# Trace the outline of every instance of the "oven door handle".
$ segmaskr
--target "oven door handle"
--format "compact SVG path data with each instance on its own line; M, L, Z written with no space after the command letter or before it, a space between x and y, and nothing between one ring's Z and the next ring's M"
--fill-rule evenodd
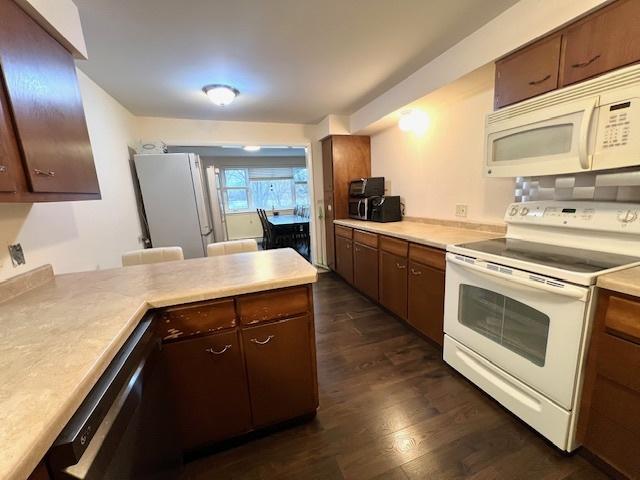
M563 287L558 287L516 276L494 271L460 260L453 254L447 253L447 262L458 265L462 267L482 274L505 283L510 287L521 286L544 291L551 293L576 299L586 303L589 290L588 289L557 281L557 283Z

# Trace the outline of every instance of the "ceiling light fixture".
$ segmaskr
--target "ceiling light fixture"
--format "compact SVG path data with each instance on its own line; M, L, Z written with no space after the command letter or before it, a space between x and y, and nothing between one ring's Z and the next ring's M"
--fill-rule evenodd
M256 152L261 150L261 148L260 146L256 146L248 145L244 147L244 150L248 152Z
M415 109L408 110L401 113L399 121L399 127L402 131L411 132L420 135L425 133L430 123L430 119L426 112Z
M208 85L203 87L203 91L214 104L218 106L226 106L233 102L234 99L238 96L240 92L236 89L230 86L226 85L216 84Z

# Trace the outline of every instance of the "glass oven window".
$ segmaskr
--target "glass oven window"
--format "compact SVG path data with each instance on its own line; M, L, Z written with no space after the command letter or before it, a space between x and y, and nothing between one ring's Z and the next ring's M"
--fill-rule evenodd
M561 124L542 127L511 134L499 138L493 141L493 161L498 162L511 161L526 158L532 158L567 153L571 152L573 132L573 124Z
M458 319L459 323L475 331L541 367L545 364L550 319L547 315L523 303L506 296L475 286L463 284L460 286Z

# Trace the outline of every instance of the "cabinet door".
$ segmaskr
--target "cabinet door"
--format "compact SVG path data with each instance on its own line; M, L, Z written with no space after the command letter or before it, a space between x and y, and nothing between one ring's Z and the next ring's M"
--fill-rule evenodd
M15 180L16 168L21 168L20 158L15 136L11 122L10 112L8 108L7 100L2 82L0 82L0 192L15 192L17 184Z
M225 439L249 431L251 427L250 405L241 349L237 330L195 339L175 342L163 346L171 390L174 402L183 450L187 450L208 443Z
M408 294L408 322L415 328L426 336L442 346L443 342L443 327L445 280L445 272L416 262L410 262L409 267Z
M333 192L333 162L332 145L332 141L331 136L322 140L322 154L323 176L323 189L327 192Z
M587 17L566 29L564 36L564 53L561 82L563 86L571 84L606 72L626 65L640 61L640 2L636 0L619 0Z
M317 406L317 399L315 393L316 383L312 342L314 337L311 333L312 324L309 316L306 316L243 329L242 334L249 384L254 425L258 427L272 424L313 412Z
M354 243L354 285L367 296L376 301L378 300L379 267L378 258L378 250L369 246L358 243Z
M496 72L494 106L498 108L518 102L552 90L558 88L558 79L561 44L560 34L536 43L501 60L496 63Z
M381 251L379 263L379 295L380 303L389 310L405 320L407 317L407 258L396 255L385 251Z
M73 58L66 50L11 0L0 0L0 62L7 91L31 189L36 192L100 193Z
M336 248L336 270L339 275L351 285L353 282L353 244L352 240L339 236L335 236Z

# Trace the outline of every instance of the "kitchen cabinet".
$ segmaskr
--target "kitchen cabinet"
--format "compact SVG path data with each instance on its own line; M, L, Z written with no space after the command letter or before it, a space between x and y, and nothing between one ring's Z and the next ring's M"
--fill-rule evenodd
M378 301L379 276L379 268L378 237L376 234L355 230L353 244L353 270L354 286L363 293L376 302Z
M336 272L346 281L351 284L353 284L354 278L354 270L353 243L351 236L351 230L340 226L336 226L335 246L336 254Z
M164 351L171 391L174 401L175 413L183 450L187 450L247 432L251 429L251 411L242 353L237 330L220 333L190 340L169 343L164 346Z
M284 420L300 416L315 410L317 403L314 391L315 372L310 347L313 337L311 331L312 326L308 315L258 326L242 329L243 347L245 352L253 421L256 427L271 425Z
M640 298L633 297L605 290L600 290L592 334L588 351L577 431L577 440L592 453L630 478L640 478L640 390L640 306Z
M496 62L495 87L494 105L496 109L558 88L559 67L561 44L561 35L555 35L542 41L536 43L513 54L506 58Z
M20 160L20 156L11 121L9 108L2 82L0 82L0 192L15 192L17 187L15 176L17 169L21 169Z
M563 35L563 48L564 54L561 67L562 86L569 85L636 62L640 61L640 3L636 0L618 0L566 28Z
M348 218L349 181L371 176L370 143L370 137L366 136L346 135L332 135L322 139L322 155L324 191L325 235L325 241L327 257L326 263L332 270L336 269L336 258L337 252L335 243L335 229L333 220Z
M640 61L640 44L637 40L640 36L640 3L636 0L617 0L602 8L543 38L496 61L496 71L494 105L496 109L591 78Z
M74 62L71 54L54 39L12 0L0 0L0 59L3 88L0 92L3 113L0 119L0 135L3 141L1 155L12 178L8 186L5 179L0 181L0 202L27 202L100 199L100 192Z
M155 313L155 330L163 339L163 357L169 378L167 387L170 391L183 450L188 451L245 434L276 423L314 413L318 405L318 399L312 289L305 285L171 307L161 309Z
M444 339L443 325L444 311L445 272L441 270L410 260L409 267L408 296L408 321L414 328L427 337L442 346Z
M408 249L408 243L402 240L381 236L380 241L379 274L379 300L382 305L396 315L405 320L407 319L408 297L408 277L407 273L408 261L407 255Z

